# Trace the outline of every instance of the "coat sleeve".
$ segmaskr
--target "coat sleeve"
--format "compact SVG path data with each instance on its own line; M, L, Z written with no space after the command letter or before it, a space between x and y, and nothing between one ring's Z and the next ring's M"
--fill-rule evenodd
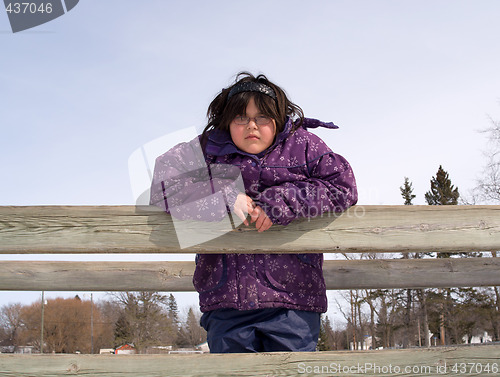
M190 142L179 144L156 159L150 193L150 204L158 207L175 217L182 220L220 221L228 214L228 206L238 191L237 187L241 177L240 170L232 165L208 166L197 138Z
M332 152L321 140L314 135L304 152L307 163L304 167L300 179L294 179L286 180L278 185L267 188L259 195L258 202L266 212L274 224L286 225L300 217L314 217L326 212L342 212L357 202L358 194L354 175L351 167L345 158Z

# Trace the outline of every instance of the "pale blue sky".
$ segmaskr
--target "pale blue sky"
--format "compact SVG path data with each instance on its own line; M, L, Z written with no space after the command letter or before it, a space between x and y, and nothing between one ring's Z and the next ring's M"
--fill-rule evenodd
M203 128L208 102L242 70L265 74L285 89L293 101L302 107L307 116L337 123L340 130L317 132L334 149L352 163L360 190L360 204L402 204L399 188L407 175L413 183L417 197L414 204L425 204L423 195L429 188L429 181L441 163L463 195L474 186L485 160L481 153L486 145L486 137L477 131L489 126L488 115L500 120L500 49L498 45L500 4L497 0L459 1L455 0L277 1L172 1L82 0L71 12L47 24L12 35L6 13L0 10L0 205L65 204L134 204L127 169L128 156L140 146L169 133L189 127ZM0 305L11 299L8 293L0 293Z

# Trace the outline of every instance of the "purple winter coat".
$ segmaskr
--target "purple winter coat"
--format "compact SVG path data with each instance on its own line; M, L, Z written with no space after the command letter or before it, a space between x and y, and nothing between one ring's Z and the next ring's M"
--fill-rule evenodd
M318 127L337 128L333 123L326 123L313 119L305 118L303 126L292 132L292 120L288 120L283 131L277 136L273 145L259 155L248 154L238 149L231 140L229 133L217 130L210 132L203 155L198 140L180 144L157 158L151 190L151 204L159 206L176 218L218 221L225 217L231 209L237 194L244 189L246 194L262 207L274 224L286 225L298 217L313 217L325 212L341 212L357 202L357 191L354 175L348 162L341 156L335 153L317 136L305 129ZM201 312L224 308L243 310L278 307L319 312L327 311L326 288L322 272L323 254L198 254L196 260L196 268L192 282L199 294ZM237 174L242 176L242 183L238 186Z

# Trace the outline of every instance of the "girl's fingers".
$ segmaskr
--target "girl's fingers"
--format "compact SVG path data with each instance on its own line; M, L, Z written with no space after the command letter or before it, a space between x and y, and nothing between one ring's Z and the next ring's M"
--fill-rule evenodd
M247 227L249 224L247 218L246 220L246 215L242 210L234 208L234 212L243 222Z
M265 230L269 229L273 224L271 220L272 219L267 218L267 223L266 228Z
M253 210L254 206L253 200L249 197L246 195L242 193L241 192L238 196L233 208L234 212L243 222L247 227L249 224L247 218L248 214L251 214Z
M258 213L258 215L256 219L256 229L260 232L264 231L270 228L272 224L272 222L265 212L263 211L261 207L256 207L256 209Z
M257 221L260 215L261 209L260 211L260 207L255 207L250 210L249 213L251 217L251 223L253 223Z
M247 219L248 215L250 215L250 223L255 223L257 231L261 232L270 228L272 224L272 222L269 218L265 212L260 206L256 205L254 201L248 196L243 194L239 194L236 202L234 206L234 212L243 222L247 226L249 226L249 222Z
M259 229L261 228L264 222L267 217L263 211L261 211L260 210L258 219L256 221L256 228Z
M267 217L266 217L262 223L262 225L256 229L258 229L258 232L262 232L269 229L270 228L272 224L271 220Z

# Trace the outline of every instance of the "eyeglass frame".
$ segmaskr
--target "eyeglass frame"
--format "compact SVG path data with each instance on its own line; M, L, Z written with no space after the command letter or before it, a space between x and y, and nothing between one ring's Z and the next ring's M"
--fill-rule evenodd
M264 126L269 124L272 123L273 118L263 115L259 115L255 117L240 116L236 116L233 120L234 123L238 125L242 125L244 126L249 124L252 119L256 125L260 126ZM246 119L246 123L237 122L236 120L237 118L241 118ZM266 123L261 123L257 121L258 118L263 119L267 119Z

